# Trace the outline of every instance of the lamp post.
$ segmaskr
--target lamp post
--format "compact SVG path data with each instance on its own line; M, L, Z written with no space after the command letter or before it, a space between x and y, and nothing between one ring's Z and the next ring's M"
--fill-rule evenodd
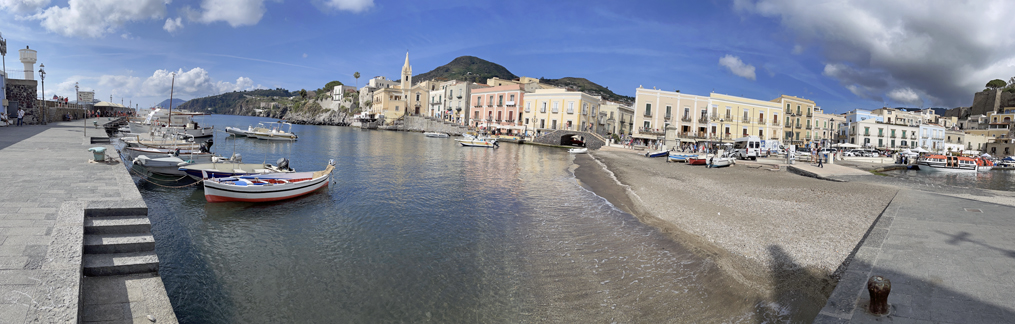
M44 89L44 83L45 75L44 64L40 64L39 74L40 74L42 89L42 124L47 124L47 111L48 109L45 102L46 100Z

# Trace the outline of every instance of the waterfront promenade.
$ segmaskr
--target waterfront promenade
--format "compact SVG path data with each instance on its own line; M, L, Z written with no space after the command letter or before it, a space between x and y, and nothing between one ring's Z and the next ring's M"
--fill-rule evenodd
M100 277L82 277L82 262L85 210L104 210L124 208L139 210L147 208L129 174L120 163L90 163L93 154L86 150L91 147L106 146L108 156L117 156L110 144L91 144L84 135L84 124L91 126L93 121L106 122L106 118L18 127L0 127L0 162L4 167L0 174L0 245L0 323L47 322L100 322L109 323L146 321L150 314L160 323L175 323L176 319L159 277L150 275ZM91 127L87 129L87 136L106 137L102 130Z

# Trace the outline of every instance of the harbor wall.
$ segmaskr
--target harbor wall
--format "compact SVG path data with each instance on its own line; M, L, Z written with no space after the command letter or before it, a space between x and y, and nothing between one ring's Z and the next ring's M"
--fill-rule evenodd
M404 130L408 131L425 132L438 132L447 133L453 135L460 135L469 131L467 127L433 118L422 116L406 116L404 122Z

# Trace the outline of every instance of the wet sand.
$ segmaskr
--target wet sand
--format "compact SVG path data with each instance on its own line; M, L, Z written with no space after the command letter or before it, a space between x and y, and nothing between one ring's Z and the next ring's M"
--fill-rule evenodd
M810 322L825 304L846 261L871 224L889 203L897 191L896 187L857 182L838 183L799 176L787 172L748 167L743 164L728 168L716 169L666 162L662 158L650 159L627 150L607 148L575 158L575 176L588 188L641 221L664 231L675 241L704 258L711 260L722 273L737 282L727 288L734 290L748 289L738 294L761 296L755 304L756 319L760 322L789 310L792 322ZM731 310L731 314L743 310Z

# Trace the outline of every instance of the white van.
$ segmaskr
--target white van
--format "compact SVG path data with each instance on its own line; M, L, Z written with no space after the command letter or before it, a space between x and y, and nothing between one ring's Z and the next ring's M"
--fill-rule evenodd
M740 138L734 140L733 152L734 156L740 159L748 159L756 160L759 155L760 157L761 139L757 136L748 136Z

